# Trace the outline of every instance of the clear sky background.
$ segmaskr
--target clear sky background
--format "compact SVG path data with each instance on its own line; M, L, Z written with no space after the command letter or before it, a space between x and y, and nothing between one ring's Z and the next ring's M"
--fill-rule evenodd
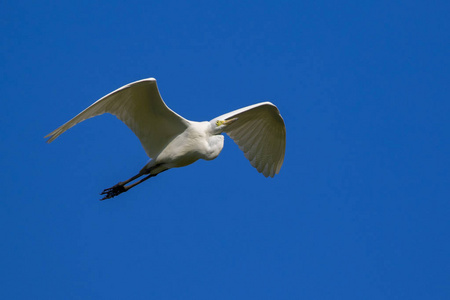
M0 5L0 89L1 93L0 142L0 299L450 299L450 117L450 3L444 1L88 1L3 1ZM258 173L228 136L222 154L212 162L201 161L185 168L170 170L113 199L100 202L100 191L135 174L148 160L138 140L124 124L108 114L77 125L48 146L42 138L102 96L127 83L150 77L156 77L163 98L171 108L189 120L207 120L229 111L258 102L270 101L278 106L287 126L287 146L284 164L279 175L268 179Z

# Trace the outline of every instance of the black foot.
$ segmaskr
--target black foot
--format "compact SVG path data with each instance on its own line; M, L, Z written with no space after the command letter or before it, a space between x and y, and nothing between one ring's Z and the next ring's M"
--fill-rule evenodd
M126 191L127 189L122 185L116 185L114 186L106 189L100 194L106 196L99 200L102 200L100 201L112 198Z

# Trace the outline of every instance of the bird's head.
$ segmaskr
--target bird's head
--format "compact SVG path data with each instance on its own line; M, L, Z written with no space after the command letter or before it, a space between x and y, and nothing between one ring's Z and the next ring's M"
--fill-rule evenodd
M218 134L222 133L226 126L228 126L237 120L237 118L231 118L233 119L223 120L217 120L212 124L213 128L213 131L216 133L214 134Z

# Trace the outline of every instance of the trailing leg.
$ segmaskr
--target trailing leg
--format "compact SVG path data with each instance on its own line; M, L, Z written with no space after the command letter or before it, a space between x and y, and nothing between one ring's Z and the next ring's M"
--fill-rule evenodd
M158 165L148 169L143 169L136 175L125 181L119 183L110 188L105 189L101 194L101 195L105 195L100 201L112 198L119 195L120 194L127 191L133 187L143 182L152 177L153 177L168 169L164 169L155 174L151 174L130 185L125 185L146 174L150 173L160 165Z

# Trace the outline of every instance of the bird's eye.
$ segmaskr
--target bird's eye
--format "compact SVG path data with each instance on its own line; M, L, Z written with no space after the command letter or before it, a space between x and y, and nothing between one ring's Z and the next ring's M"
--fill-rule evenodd
M220 126L221 125L221 121L219 120L217 121L216 122L216 126Z

